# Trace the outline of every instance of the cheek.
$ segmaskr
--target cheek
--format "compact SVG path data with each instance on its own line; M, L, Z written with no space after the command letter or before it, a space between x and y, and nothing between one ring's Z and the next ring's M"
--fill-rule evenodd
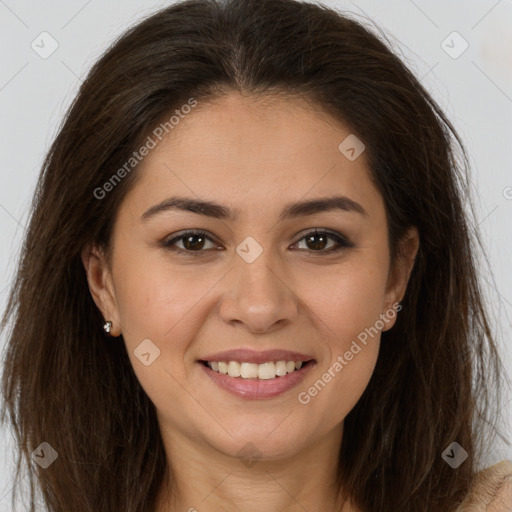
M327 415L326 424L331 426L342 420L355 405L363 393L373 373L378 356L382 326L380 319L385 287L385 268L382 263L371 265L363 258L355 258L353 263L345 266L339 272L327 275L323 278L316 276L313 292L308 291L308 301L318 322L317 326L329 354L318 366L314 379L301 389L302 393L299 397L299 403Z
M164 264L160 261L146 261L142 264L137 264L138 258L131 261L125 261L118 266L116 293L118 307L124 330L129 337L136 338L141 336L146 337L152 336L156 340L164 341L170 335L178 324L191 312L195 305L213 284L209 284L210 279L201 274L201 279L196 278L198 274L191 270L176 269Z
M331 322L331 329L323 341L327 345L326 358L317 363L314 376L300 391L298 398L299 403L310 408L311 415L323 416L323 428L327 430L343 420L360 399L372 376L377 360L379 352L381 331L376 324L377 320L366 311L362 313L358 311L358 306L364 306L364 301L360 302L356 299L351 302L345 302L340 299L340 305L346 304L346 308L338 311L338 317ZM331 308L336 306L331 302Z
M338 340L339 349L343 349L348 340L355 339L361 332L375 324L382 312L382 306L385 294L386 269L382 263L376 263L363 255L356 255L344 264L339 266L335 271L331 269L323 273L317 272L302 287L302 298L315 313L315 317L321 320L319 327L322 327L322 335L330 339Z
M131 364L139 382L154 404L161 410L167 410L170 403L182 403L184 398L181 383L186 379L184 361L189 341L194 335L194 317L201 308L201 298L214 283L209 284L206 280L194 279L192 275L174 271L169 273L169 268L164 265L155 263L138 265L136 261L126 261L118 267L116 293L119 312L122 323L122 332Z
M177 404L183 400L183 390L180 384L187 380L191 365L191 358L193 353L190 349L194 341L202 336L200 332L213 308L216 298L216 287L225 271L207 270L200 270L193 264L174 267L158 258L140 264L140 259L135 258L129 262L128 258L117 266L116 284L116 292L124 339L130 360L139 381L153 401L164 408L173 395ZM146 366L136 356L143 341L158 355L150 365Z

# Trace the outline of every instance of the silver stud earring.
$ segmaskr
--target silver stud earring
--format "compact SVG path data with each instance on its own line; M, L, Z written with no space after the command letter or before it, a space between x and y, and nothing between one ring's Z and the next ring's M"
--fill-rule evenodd
M107 334L110 334L112 325L112 322L110 321L106 321L103 326L104 330Z

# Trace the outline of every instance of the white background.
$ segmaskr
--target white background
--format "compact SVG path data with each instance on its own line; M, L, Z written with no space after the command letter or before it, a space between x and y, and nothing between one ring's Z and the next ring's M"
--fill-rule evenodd
M486 245L494 278L484 269L485 287L505 366L512 377L511 311L512 307L512 231L512 175L510 159L510 147L512 143L512 0L480 0L447 2L443 0L367 0L354 2L326 0L327 5L370 17L392 37L398 50L419 79L434 96L462 136L471 158L473 187L478 215L477 223ZM43 158L76 91L81 79L112 40L143 16L172 2L113 0L108 2L51 0L43 2L23 0L0 0L0 141L1 155L0 178L0 310L4 309L27 219L29 205ZM13 471L11 433L4 430L0 432L0 454L6 453L6 459L0 455L0 512L12 512L9 505ZM44 60L31 47L31 43L45 30L58 42L58 49ZM448 56L441 43L456 30L470 45L457 59ZM512 459L512 445L494 445L487 459L489 465L506 458ZM512 396L508 390L505 401L505 411L511 421ZM511 439L510 427L505 427L505 434ZM0 348L4 349L5 337L1 337ZM454 39L455 50L462 47Z

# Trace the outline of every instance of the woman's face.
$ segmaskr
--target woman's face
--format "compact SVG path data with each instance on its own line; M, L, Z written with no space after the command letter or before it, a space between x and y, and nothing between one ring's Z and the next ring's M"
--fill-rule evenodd
M113 335L122 333L135 374L157 410L162 429L230 456L245 456L251 449L258 457L271 459L294 455L332 432L341 435L343 420L358 401L370 379L377 360L381 331L393 327L397 302L402 299L419 241L415 229L405 247L407 256L390 269L384 201L370 179L365 152L349 129L299 100L276 98L266 101L233 93L209 104L200 103L143 159L139 179L123 201L113 230L111 267L96 252L84 257L91 291L106 320L113 321ZM191 211L167 204L172 197L220 205ZM292 361L302 361L302 368L293 370ZM200 234L183 236L186 230L195 230ZM212 370L204 362L215 362ZM326 199L333 201L323 208Z

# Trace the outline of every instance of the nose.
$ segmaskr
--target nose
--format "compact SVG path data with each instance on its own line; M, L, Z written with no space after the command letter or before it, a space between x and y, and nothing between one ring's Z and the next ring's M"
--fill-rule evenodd
M219 309L219 313L223 321L234 326L243 326L252 333L270 333L296 320L298 315L298 299L293 290L292 278L280 267L266 255L268 251L264 251L254 262L249 263L240 258L235 263L228 280L225 284L226 290Z

